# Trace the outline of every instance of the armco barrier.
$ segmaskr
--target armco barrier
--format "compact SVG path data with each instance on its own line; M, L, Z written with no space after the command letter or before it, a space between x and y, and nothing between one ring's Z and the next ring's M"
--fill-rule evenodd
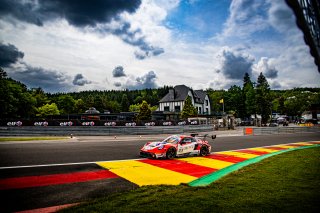
M244 135L261 135L280 134L301 133L312 132L319 132L320 134L320 128L319 126L307 127L308 126L304 127L297 126L295 127L245 127L244 130Z
M140 126L128 127L118 126L114 127L106 126L31 126L9 127L0 127L0 136L32 136L41 135L62 136L71 135L69 134L87 136L93 135L97 136L130 135L137 135L160 134L174 134L194 132L202 132L213 131L213 127L205 125L197 125L191 126L188 125L184 126Z

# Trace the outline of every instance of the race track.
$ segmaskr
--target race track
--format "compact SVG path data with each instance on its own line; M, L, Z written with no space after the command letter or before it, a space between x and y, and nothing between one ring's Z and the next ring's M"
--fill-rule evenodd
M316 145L320 139L319 134L309 134L243 137L232 137L218 138L211 144L216 152L206 157L179 158L172 160L161 160L137 159L138 149L146 142L141 140L133 141L112 141L105 142L100 140L87 142L80 140L71 144L66 142L45 142L10 144L1 144L0 194L4 201L0 212L8 212L26 210L65 204L76 203L89 199L146 185L163 184L173 185L183 183L188 183L240 162L278 151L299 147ZM45 156L42 152L47 154L51 152L56 154ZM118 150L118 155L113 154ZM129 147L127 151L123 149ZM84 154L89 156L82 156Z

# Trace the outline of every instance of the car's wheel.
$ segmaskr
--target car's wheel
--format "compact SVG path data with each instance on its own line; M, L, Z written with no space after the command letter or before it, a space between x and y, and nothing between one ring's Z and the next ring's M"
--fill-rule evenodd
M166 153L166 158L169 159L173 159L176 155L176 150L173 148L169 148Z
M208 155L209 151L207 146L202 146L200 150L200 156L204 156Z

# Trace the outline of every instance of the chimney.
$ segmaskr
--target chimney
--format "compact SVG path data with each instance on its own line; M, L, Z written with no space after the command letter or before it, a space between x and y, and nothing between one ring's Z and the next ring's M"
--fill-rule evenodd
M169 98L170 100L174 100L175 96L174 93L174 89L169 89Z

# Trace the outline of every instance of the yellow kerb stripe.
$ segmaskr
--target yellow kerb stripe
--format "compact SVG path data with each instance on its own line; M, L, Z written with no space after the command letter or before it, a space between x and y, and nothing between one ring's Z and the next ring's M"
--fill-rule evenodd
M276 145L271 147L273 147L286 148L284 149L296 148L297 146L281 145Z
M280 150L274 150L266 148L249 148L249 150L258 151L267 152L271 153L273 152L277 152Z
M259 155L244 153L230 151L226 151L224 152L219 152L219 154L231 155L232 156L244 158L249 159L249 158L253 158L259 156Z
M147 185L158 185L162 184L173 185L178 185L181 183L188 183L198 178L191 176L183 174L169 170L164 169L144 163L138 161L130 160L129 161L111 162L100 162L96 164L107 169L121 177L130 181L140 186Z
M182 158L178 160L189 162L187 163L189 163L193 164L207 167L216 169L220 169L224 168L233 164L234 163L224 161L207 158L201 157L195 157L191 158Z
M314 145L313 143L303 142L299 142L297 143L293 143L299 145L309 146Z

